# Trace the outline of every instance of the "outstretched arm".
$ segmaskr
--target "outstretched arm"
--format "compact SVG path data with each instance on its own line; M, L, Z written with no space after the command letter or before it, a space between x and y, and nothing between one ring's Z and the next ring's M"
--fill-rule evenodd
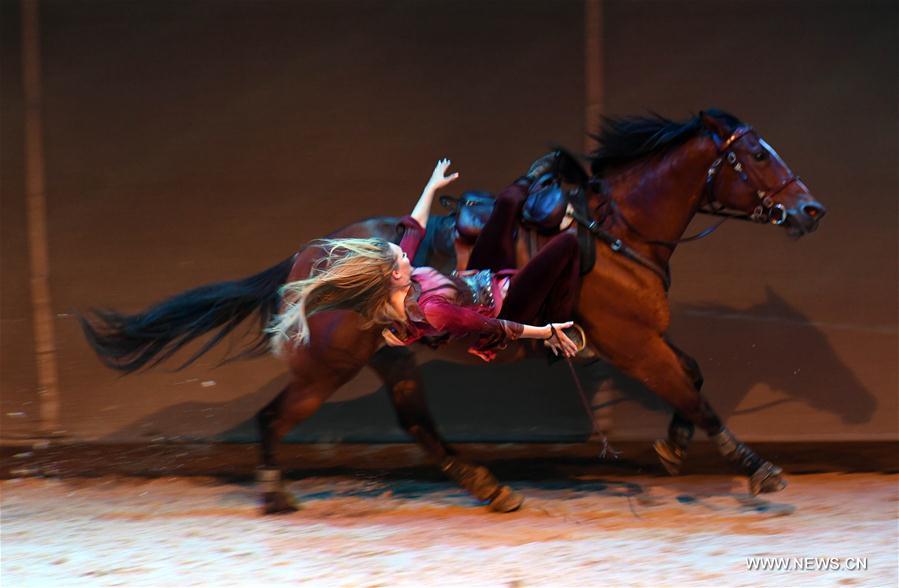
M458 171L446 177L445 173L451 163L448 159L443 159L438 162L415 207L411 215L422 227L426 227L429 216L433 198L437 191L457 179L459 175Z
M569 357L577 354L577 346L561 330L572 326L573 322L555 323L539 326L524 324L502 319L488 317L467 308L458 306L438 298L429 301L421 307L429 324L439 330L458 336L477 334L481 335L481 343L487 346L498 344L503 345L518 338L539 339L546 339L555 352Z

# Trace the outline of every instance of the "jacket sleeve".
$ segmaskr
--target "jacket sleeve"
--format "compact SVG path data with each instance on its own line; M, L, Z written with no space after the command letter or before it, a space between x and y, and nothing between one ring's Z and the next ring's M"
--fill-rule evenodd
M418 249L425 235L425 229L410 215L402 217L398 223L405 228L403 236L399 244L400 247L408 257L410 261L414 259Z
M523 331L523 325L516 322L488 317L480 314L473 310L456 305L436 296L420 306L428 323L437 330L448 333L455 338L473 334L479 335L477 344L473 346L473 350L489 350L495 348L503 348L510 342L519 338Z

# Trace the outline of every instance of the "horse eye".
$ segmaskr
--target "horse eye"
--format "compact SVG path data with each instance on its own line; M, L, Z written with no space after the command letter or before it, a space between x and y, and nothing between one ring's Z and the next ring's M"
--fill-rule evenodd
M754 159L757 161L762 161L768 158L767 150L766 152L764 149L753 154Z

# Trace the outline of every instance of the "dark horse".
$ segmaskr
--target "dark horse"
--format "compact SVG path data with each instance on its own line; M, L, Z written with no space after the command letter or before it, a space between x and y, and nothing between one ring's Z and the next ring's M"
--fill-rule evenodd
M666 439L657 441L654 448L670 473L678 472L696 425L714 439L723 455L748 475L752 493L778 491L785 485L780 468L763 459L732 435L700 392L703 381L697 362L667 339L669 259L696 212L783 226L794 237L814 231L826 210L755 131L730 114L711 109L682 123L657 116L607 119L596 137L600 148L590 156L591 175L579 169L569 174L585 189L587 212L576 214L576 221L595 235L596 265L583 279L576 320L585 328L591 345L599 355L667 401L675 410ZM373 368L385 384L403 427L436 459L447 474L497 511L517 509L523 500L483 468L460 459L440 436L428 411L413 352L406 348L383 347L379 329L359 330L360 317L349 310L315 314L309 321L315 331L329 334L289 353L290 384L256 415L261 435L262 463L259 473L267 513L293 510L291 496L282 490L275 452L278 441L296 425L313 414L329 396L366 366ZM311 246L269 269L243 280L213 284L184 292L135 315L96 310L92 319L81 318L85 334L104 363L127 373L159 363L196 338L215 330L216 334L185 362L185 366L213 347L245 319L257 312L264 327L279 307L279 286L307 276L319 251ZM398 241L397 219L379 217L351 225L329 236L375 236ZM267 335L261 332L239 357L258 355L267 351ZM428 263L439 268L453 262L430 254Z

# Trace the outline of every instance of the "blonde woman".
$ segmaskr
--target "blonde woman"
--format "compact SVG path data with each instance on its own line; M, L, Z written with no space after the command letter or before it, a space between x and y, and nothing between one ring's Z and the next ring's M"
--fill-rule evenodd
M522 270L515 270L513 231L530 183L550 166L551 158L540 159L527 174L498 195L495 209L474 247L466 273L447 276L430 267L414 268L411 263L424 235L431 205L435 192L459 178L458 172L446 176L451 161L439 160L411 215L401 219L406 231L399 245L378 238L321 240L315 243L321 252L307 279L287 283L280 292L285 306L270 328L275 354L286 355L287 346L306 346L315 335L308 318L327 310L353 310L361 316L360 329L378 328L389 345L407 345L423 339L432 344L475 334L477 341L468 350L488 362L495 356L496 350L519 338L542 339L555 354L570 357L577 353L580 347L567 335L576 300L578 273L577 240L568 233L555 237Z
M414 383L416 376L394 359L402 352L375 354L386 345L406 345L423 339L433 345L457 337L475 335L470 351L489 362L497 349L518 338L543 339L554 353L569 357L579 349L564 331L571 327L578 282L578 252L576 239L568 233L553 238L522 270L515 269L514 229L530 183L551 166L551 157L536 161L528 173L498 195L495 208L473 249L466 272L449 276L427 267L413 268L410 262L421 244L434 193L459 177L458 173L447 175L449 160L439 160L411 215L399 220L404 230L400 245L376 238L322 240L270 268L246 279L210 284L180 293L136 314L127 315L110 310L95 310L93 320L80 317L85 335L104 363L127 374L163 361L200 336L218 329L182 366L188 365L214 346L251 314L258 311L265 323L278 311L263 335L236 357L252 357L268 342L290 367L290 382L256 414L261 436L262 464L257 473L263 496L265 514L294 511L292 496L282 488L275 452L279 441L296 425L313 415L333 393L368 364L385 380L392 369L390 393L404 427L438 459L444 472L494 509L503 512L519 508L522 498L506 486L502 486L484 469L456 458L439 437ZM380 224L358 223L340 230L340 235L395 235L393 220Z

